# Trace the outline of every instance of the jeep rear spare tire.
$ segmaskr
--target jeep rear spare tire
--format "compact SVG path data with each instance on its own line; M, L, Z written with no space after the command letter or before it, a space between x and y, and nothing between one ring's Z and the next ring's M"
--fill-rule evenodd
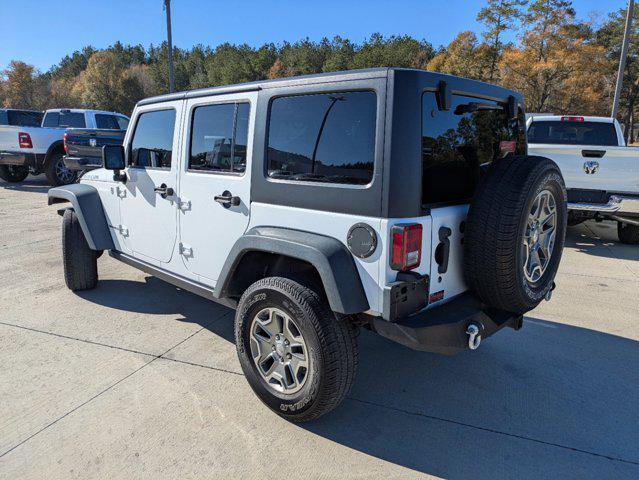
M281 416L291 421L302 422L314 419L332 410L340 404L353 384L357 363L357 346L353 326L345 319L334 314L316 292L290 279L279 277L269 277L256 282L247 289L240 299L235 318L235 332L237 351L242 369L252 389L267 406Z
M464 243L465 247L465 276L470 289L487 305L502 310L522 314L536 307L552 290L564 244L567 218L566 193L564 182L558 166L548 158L531 156L510 156L493 163L478 188L469 211Z

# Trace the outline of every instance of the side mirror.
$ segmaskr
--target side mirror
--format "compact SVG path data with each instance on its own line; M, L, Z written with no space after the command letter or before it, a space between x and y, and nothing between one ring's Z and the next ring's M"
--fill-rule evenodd
M125 168L125 162L124 147L121 145L104 145L102 148L102 160L104 168L115 172L113 178L116 181L121 181L126 182L126 174L119 172Z

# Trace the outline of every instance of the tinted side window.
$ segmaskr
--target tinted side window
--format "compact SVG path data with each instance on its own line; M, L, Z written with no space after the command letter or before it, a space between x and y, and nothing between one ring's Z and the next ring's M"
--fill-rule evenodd
M60 112L58 124L59 127L76 128L85 128L86 126L84 113L72 112L64 113L66 112Z
M101 129L111 129L118 130L119 126L114 115L100 114L95 115L96 124L96 128Z
M236 172L243 173L246 168L246 153L249 113L250 107L248 103L232 103L195 107L193 114L189 163L189 169L201 171Z
M528 130L528 143L561 144L586 145L609 146L617 146L618 142L616 130L612 123L579 121L533 121Z
M422 204L429 204L460 201L470 199L481 176L491 162L509 153L524 153L525 147L523 116L519 119L509 120L503 106L496 102L472 97L453 95L453 102L450 110L444 111L438 110L435 94L427 91L422 98Z
M59 113L55 112L49 112L51 113L46 113L44 117L43 127L58 127L59 119Z
M175 117L175 110L170 109L168 110L151 111L142 113L138 118L132 141L130 165L134 167L139 167L170 168L171 166L173 140Z
M376 109L376 95L372 92L344 92L340 93L307 95L276 98L272 102L269 114L268 139L268 177L290 180L356 184L364 185L372 181L374 165Z
M9 125L8 114L7 116L7 111L3 110L0 110L0 125Z
M116 120L118 124L119 129L124 130L128 129L129 121L128 119L124 117L116 116Z
M9 125L20 126L39 127L41 124L43 115L41 112L19 111L8 111L7 113Z

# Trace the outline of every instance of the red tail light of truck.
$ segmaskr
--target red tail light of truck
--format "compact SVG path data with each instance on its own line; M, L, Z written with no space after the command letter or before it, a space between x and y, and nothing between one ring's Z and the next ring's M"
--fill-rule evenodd
M31 138L29 134L24 132L19 132L18 135L19 147L22 148L33 148L32 142Z

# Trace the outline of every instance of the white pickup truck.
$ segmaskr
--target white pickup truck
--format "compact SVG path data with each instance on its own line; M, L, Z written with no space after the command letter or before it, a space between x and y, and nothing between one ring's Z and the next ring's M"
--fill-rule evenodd
M568 194L569 224L575 225L585 220L593 219L600 221L606 219L617 221L619 238L622 243L639 244L639 148L626 146L620 126L615 119L604 117L536 115L527 120L528 153L549 158L555 161L562 171Z
M19 182L25 179L29 173L36 174L45 173L49 183L55 186L72 183L76 180L78 172L68 169L63 160L65 152L64 135L67 128L100 128L113 117L127 118L118 113L95 110L77 109L50 109L45 112L41 126L7 125L0 125L0 178L9 182Z

